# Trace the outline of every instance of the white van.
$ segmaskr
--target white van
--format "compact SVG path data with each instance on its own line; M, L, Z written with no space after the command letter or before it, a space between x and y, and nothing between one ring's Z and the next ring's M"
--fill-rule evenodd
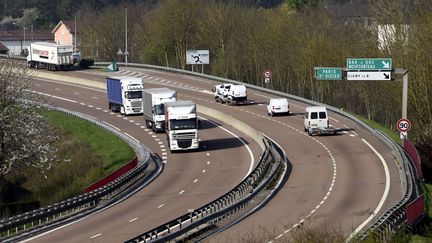
M310 106L306 108L306 109L304 117L304 128L305 132L308 132L310 136L313 133L322 133L327 131L330 126L329 125L329 121L327 112L326 107L322 106Z
M277 114L285 114L289 115L290 110L289 109L289 104L287 99L285 98L271 98L268 105L267 106L267 114L271 116L273 116Z

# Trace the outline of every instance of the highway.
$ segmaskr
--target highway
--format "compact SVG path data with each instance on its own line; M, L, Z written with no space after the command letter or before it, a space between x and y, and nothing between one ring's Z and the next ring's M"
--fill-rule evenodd
M230 106L216 103L210 91L215 82L194 77L134 68L123 68L118 74L144 78L144 88L167 87L177 90L179 99L189 99L200 105L215 109L246 123L275 140L285 151L292 166L290 177L279 192L264 208L228 230L209 239L210 242L229 242L252 238L259 241L285 241L294 227L300 224L339 230L347 236L372 215L382 213L402 198L402 189L397 168L390 150L376 138L347 118L331 113L330 124L344 131L335 136L308 136L303 130L303 113L306 105L290 100L291 116L267 117L265 106L271 96L267 94L248 90L248 97L254 102L250 105ZM164 171L154 182L125 201L101 212L87 217L79 221L31 239L34 242L119 242L128 239L185 213L190 209L199 207L230 190L242 180L260 158L261 150L251 137L218 120L204 116L200 136L203 148L200 152L170 154L167 150L165 134L154 134L145 128L141 116L124 117L108 111L104 87L105 77L113 74L94 70L81 71L49 73L49 80L42 77L35 80L34 91L53 96L50 101L55 105L87 114L114 127L145 144L154 152L159 154L166 164ZM85 83L71 78L86 79Z

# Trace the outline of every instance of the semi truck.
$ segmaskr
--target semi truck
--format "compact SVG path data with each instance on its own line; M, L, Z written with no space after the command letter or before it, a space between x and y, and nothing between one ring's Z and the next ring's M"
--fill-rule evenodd
M128 76L114 76L106 78L107 92L108 104L108 108L113 112L119 112L123 115L140 114L142 113L142 93L144 89L144 84L142 79Z
M51 71L69 69L74 65L73 58L73 45L62 45L54 43L46 42L35 42L30 44L27 59L27 65L32 68L44 68Z
M198 127L198 123L196 105L194 102L187 100L189 101L184 101L166 102L164 106L165 106L165 131L167 136L168 144L170 151L185 150L199 150Z
M214 97L216 102L225 103L232 105L233 104L247 104L248 100L247 99L247 91L245 85L239 85L228 83L224 83L226 84L221 84L215 85L213 89Z
M164 103L169 102L176 101L177 94L176 91L166 88L154 88L150 89L144 89L143 94L143 114L147 128L151 128L155 132L165 132L165 114Z

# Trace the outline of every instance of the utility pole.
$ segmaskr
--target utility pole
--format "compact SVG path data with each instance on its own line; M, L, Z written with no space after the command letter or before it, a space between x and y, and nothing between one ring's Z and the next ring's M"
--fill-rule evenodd
M125 63L127 66L128 62L128 48L127 50L128 46L127 47L128 43L127 30L127 7L125 7L125 53L124 51L125 59Z
M76 21L77 15L75 11L74 20L74 45L73 50L74 48L74 53L78 52L76 51L77 39L77 23Z

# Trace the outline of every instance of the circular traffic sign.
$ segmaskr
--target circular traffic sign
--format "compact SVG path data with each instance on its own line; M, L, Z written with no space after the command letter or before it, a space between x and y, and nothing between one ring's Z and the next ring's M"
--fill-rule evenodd
M397 129L401 132L407 132L409 131L411 127L411 122L407 119L403 118L399 120L398 119L397 125Z
M265 78L271 78L272 74L271 70L265 70L263 74Z

